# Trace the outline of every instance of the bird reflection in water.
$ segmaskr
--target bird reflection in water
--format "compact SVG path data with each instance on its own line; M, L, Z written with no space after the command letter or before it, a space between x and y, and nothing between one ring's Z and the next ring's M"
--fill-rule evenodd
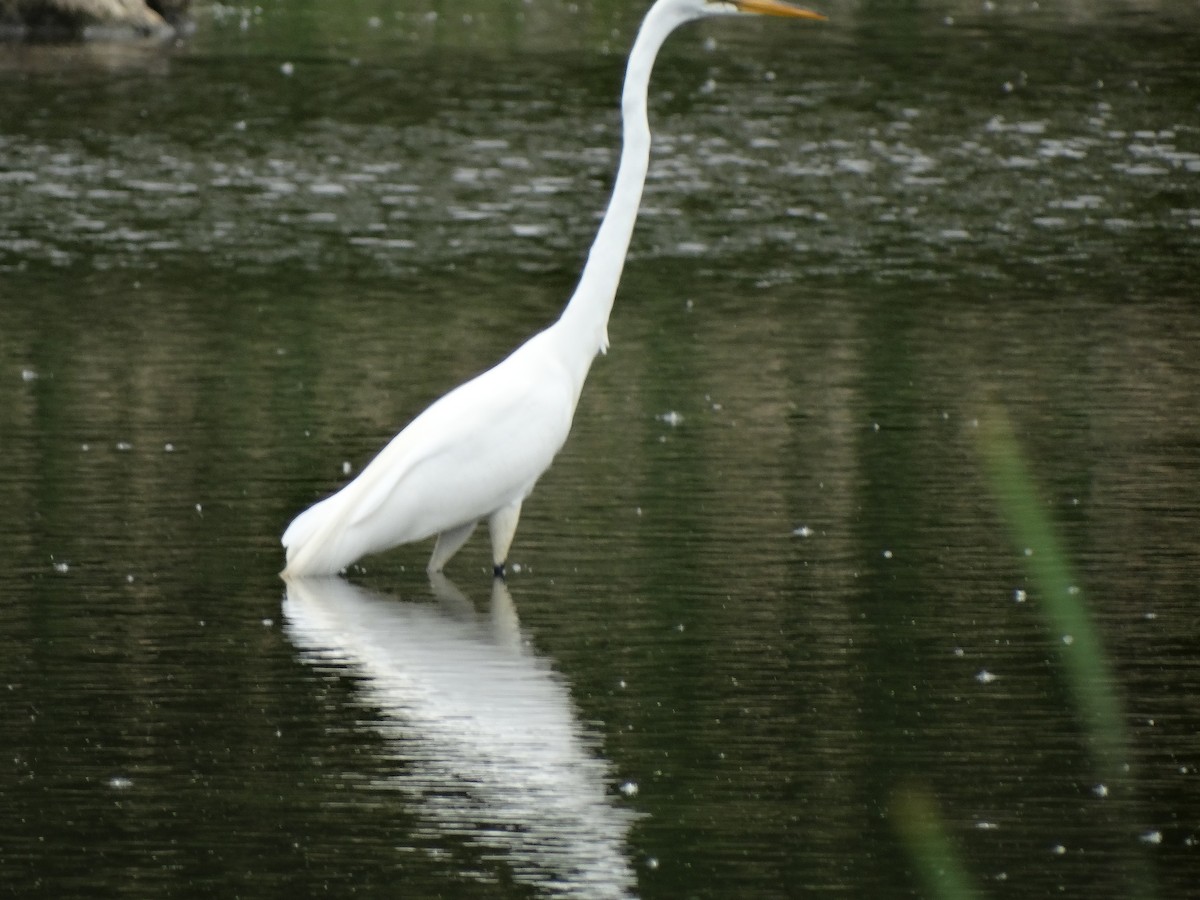
M501 579L493 580L490 618L478 615L470 601L443 575L430 578L439 605L406 602L333 578L289 580L283 610L288 634L306 662L322 668L334 667L354 676L366 706L379 711L374 725L400 764L383 788L402 791L436 831L466 840L505 862L514 878L558 896L633 897L636 879L627 855L626 838L635 814L619 806L610 791L611 765L599 755L597 741L579 725L565 680L525 645L509 589Z

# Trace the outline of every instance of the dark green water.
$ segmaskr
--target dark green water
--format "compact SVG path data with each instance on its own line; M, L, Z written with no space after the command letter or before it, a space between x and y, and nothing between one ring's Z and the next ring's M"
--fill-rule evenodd
M655 897L932 896L956 872L975 897L1186 897L1200 872L1200 295L1200 24L1191 5L1024 8L1016 4L833 8L831 25L708 22L669 41L651 89L656 154L611 330L612 350L595 365L566 448L526 505L506 589L490 582L486 541L476 538L435 586L425 577L426 545L366 560L346 581L284 589L278 536L295 512L340 484L431 399L498 358L555 315L570 291L605 200L616 158L615 93L639 8L478 3L395 11L376 3L202 9L196 34L179 47L0 47L0 894L23 897Z

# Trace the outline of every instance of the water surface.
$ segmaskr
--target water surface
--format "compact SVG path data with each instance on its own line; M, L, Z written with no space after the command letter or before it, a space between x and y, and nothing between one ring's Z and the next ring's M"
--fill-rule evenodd
M707 23L673 38L661 58L650 98L656 141L644 207L610 329L613 349L593 367L568 445L525 507L507 586L492 584L484 539L468 544L443 582L428 583L425 545L366 560L343 582L284 587L278 535L295 512L345 481L415 412L552 319L570 292L612 180L621 61L637 12L605 5L446 13L213 8L180 47L6 48L0 121L0 696L4 716L0 880L14 896L805 896L929 897L929 865L960 869L979 896L1185 896L1198 871L1200 642L1195 604L1200 567L1197 251L1200 240L1200 78L1194 9L1110 4L1083 12L1046 3L836 13L830 26ZM1059 593L1083 611L1084 631L1063 631ZM1012 512L1031 491L1049 536ZM1022 483L1006 482L989 459L1017 453ZM1050 544L1069 589L1041 579ZM1082 687L1073 673L1094 653L1102 676Z

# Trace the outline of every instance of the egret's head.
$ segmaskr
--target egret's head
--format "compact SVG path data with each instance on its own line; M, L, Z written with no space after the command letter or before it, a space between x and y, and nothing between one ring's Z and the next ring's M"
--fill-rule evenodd
M824 21L827 17L814 11L793 5L782 0L692 0L699 9L701 15L750 14L811 19Z
M647 16L647 22L665 23L668 31L686 22L711 16L748 14L822 20L827 19L824 15L781 0L657 0Z

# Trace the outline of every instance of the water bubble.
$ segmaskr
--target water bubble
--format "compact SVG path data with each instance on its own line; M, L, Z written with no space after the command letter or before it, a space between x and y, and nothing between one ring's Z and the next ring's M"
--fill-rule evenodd
M630 781L626 781L621 785L619 789L622 794L627 797L632 797L638 795L639 788L636 782Z
M985 669L978 671L975 677L977 681L983 684L989 684L995 681L997 677L996 675Z

